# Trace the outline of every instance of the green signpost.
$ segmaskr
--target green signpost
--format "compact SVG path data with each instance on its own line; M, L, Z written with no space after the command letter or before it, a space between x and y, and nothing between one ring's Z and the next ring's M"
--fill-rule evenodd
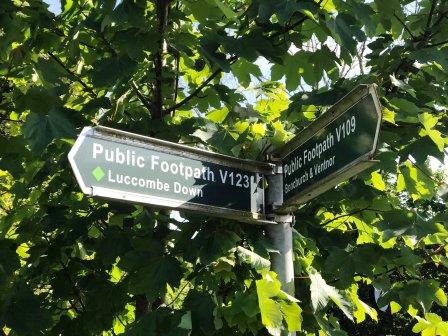
M279 155L281 157L283 178L283 204L278 211L282 213L292 212L299 204L304 203L346 179L371 166L376 162L371 160L376 149L381 119L381 109L374 85L362 85L341 100L283 148Z
M169 142L102 127L84 128L69 154L70 162L83 192L91 196L98 196L125 201L179 209L188 209L216 215L248 221L264 221L264 192L261 188L264 175L272 172L272 165L265 163L238 159Z
M212 215L260 224L277 224L266 226L266 232L278 253L272 254L272 269L277 273L283 289L294 294L294 278L292 244L292 231L293 213L298 206L361 171L375 164L372 158L376 148L381 118L381 109L374 85L361 85L340 101L275 154L276 164L239 159L160 140L103 127L85 127L69 153L69 160L82 191L89 196L97 196L122 201L152 205L157 207L192 210Z
M290 214L299 206L339 183L376 163L371 160L376 148L381 120L381 109L374 85L360 85L284 146L276 155L282 178L273 178L275 165L271 163L238 159L182 145L104 127L84 128L69 154L69 159L82 190L89 195L179 209L187 209L229 218L258 223L268 222L265 216L265 200L264 179L269 175L269 187L267 192L282 187L282 193L272 201L269 193L266 198L272 203L267 205L269 211L273 210L278 214Z

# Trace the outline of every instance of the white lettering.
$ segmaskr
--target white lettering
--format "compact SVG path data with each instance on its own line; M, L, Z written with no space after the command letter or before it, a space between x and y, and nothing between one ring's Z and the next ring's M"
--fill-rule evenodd
M103 146L101 144L97 143L93 143L93 159L96 159L97 158L97 154L99 154L103 153Z
M159 161L160 157L155 155L152 155L151 160L151 169L154 170L155 170L155 166L158 165L159 165Z

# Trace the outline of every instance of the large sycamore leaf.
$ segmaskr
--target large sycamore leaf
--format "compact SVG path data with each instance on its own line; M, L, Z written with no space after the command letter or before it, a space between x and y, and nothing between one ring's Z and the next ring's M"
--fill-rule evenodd
M31 111L22 127L22 131L25 138L33 151L37 154L41 153L52 140L58 138L74 138L76 134L75 126L72 123L67 117L62 109L54 108L49 111L47 115L42 115Z
M421 123L424 127L424 132L422 129L421 134L424 135L428 135L435 144L439 150L439 151L443 152L445 145L445 141L442 137L442 135L440 131L434 129L434 128L437 124L439 120L439 118L432 115L432 114L428 113L424 113L418 116Z
M364 33L357 26L352 16L344 14L339 14L333 19L329 20L327 25L335 34L334 38L343 46L353 54L357 53L356 52L357 41L364 41L366 37Z
M426 313L428 313L434 301L441 306L447 307L447 297L444 291L440 287L440 283L431 279L425 279L420 281L414 280L409 281L405 284L400 282L393 285L392 288L379 298L378 303L379 307L385 306L391 302L399 302L401 306L407 309L411 305Z
M443 321L439 315L432 313L425 314L425 318L423 318L416 316L418 323L411 329L415 333L421 333L422 336L443 336L448 335L448 322Z
M264 269L268 269L270 266L270 261L260 256L254 252L243 247L239 246L237 247L237 251L239 258L240 258L251 265L255 270L260 271Z
M130 277L130 283L131 291L135 294L145 293L149 301L155 300L161 292L165 290L167 282L172 287L176 287L179 285L182 273L179 262L175 258L167 256L162 256L153 258L148 262L149 266L143 267Z
M302 320L301 315L302 310L298 304L296 299L281 290L281 283L274 277L272 273L266 273L262 280L257 280L256 283L259 305L263 324L271 335L280 336L284 318L289 331L296 331L301 330L301 324Z
M356 311L354 312L354 316L356 320L357 323L362 323L365 319L366 314L370 316L373 320L378 321L378 318L376 310L368 305L359 298L358 293L358 285L353 285L351 289L350 296L356 307Z
M415 244L429 235L445 231L442 225L437 223L432 219L425 219L417 213L412 211L394 210L383 213L383 219L376 224L379 230L383 231L383 241L386 242L394 237L404 236L410 238Z
M414 201L415 200L422 199L429 200L435 195L436 191L435 182L431 178L431 173L425 168L420 166L416 167L411 162L405 162L404 164L400 165L399 170L401 174L398 176L397 187L397 191L402 191L406 189Z
M162 307L147 314L131 326L124 334L126 336L140 336L153 335L176 336L187 336L191 334L191 316L190 312L183 313L178 311L173 313L170 308Z
M17 333L17 335L36 335L41 334L41 331L51 326L52 322L51 314L44 306L42 298L34 294L32 289L26 285L21 283L15 288L14 294L7 301L2 303L4 306L4 321L8 327L14 329Z
M350 320L353 320L353 314L354 308L352 304L346 300L340 292L336 288L329 285L326 282L318 272L312 268L311 268L309 272L311 283L310 289L311 295L312 306L315 312L316 312L325 308L330 300L334 302L343 312Z
M240 84L244 86L244 87L248 87L252 81L252 77L251 76L257 77L261 77L262 75L261 71L257 64L249 62L245 59L241 59L237 62L236 62L231 66L233 74L238 78Z

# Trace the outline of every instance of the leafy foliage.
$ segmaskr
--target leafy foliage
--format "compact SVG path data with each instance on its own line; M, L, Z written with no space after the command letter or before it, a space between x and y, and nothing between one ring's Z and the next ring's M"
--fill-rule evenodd
M299 335L396 334L446 335L447 331L446 295L448 279L448 231L446 175L430 169L430 157L442 162L447 151L448 3L442 0L377 0L373 1L311 0L192 0L187 2L163 0L61 0L61 13L53 14L42 0L5 0L0 3L0 298L0 335L244 335L279 334L295 330ZM294 238L295 296L284 294L274 273L269 272L269 255L274 252L263 227L184 213L175 217L166 211L88 198L79 191L66 156L82 126L102 125L204 148L241 158L262 159L265 153L283 145L350 90L361 83L377 83L384 114L376 166L315 199L296 212L297 224Z

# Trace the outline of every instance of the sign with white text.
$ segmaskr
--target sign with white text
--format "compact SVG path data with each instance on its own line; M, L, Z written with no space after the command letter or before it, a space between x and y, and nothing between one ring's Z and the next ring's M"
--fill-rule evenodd
M84 128L69 154L70 162L83 192L89 195L172 208L193 210L241 220L264 220L264 191L260 189L264 173L273 170L270 164L238 159L156 139L102 127Z
M352 92L335 105L289 143L283 151L282 160L283 184L283 203L289 211L288 204L298 204L318 195L317 189L320 193L341 182L336 176L353 167L361 161L373 162L368 160L372 158L376 148L381 118L381 110L374 85L363 85ZM361 170L355 168L352 175L343 174L344 180L349 178ZM326 188L318 188L321 183L326 183ZM370 164L364 164L365 168Z

